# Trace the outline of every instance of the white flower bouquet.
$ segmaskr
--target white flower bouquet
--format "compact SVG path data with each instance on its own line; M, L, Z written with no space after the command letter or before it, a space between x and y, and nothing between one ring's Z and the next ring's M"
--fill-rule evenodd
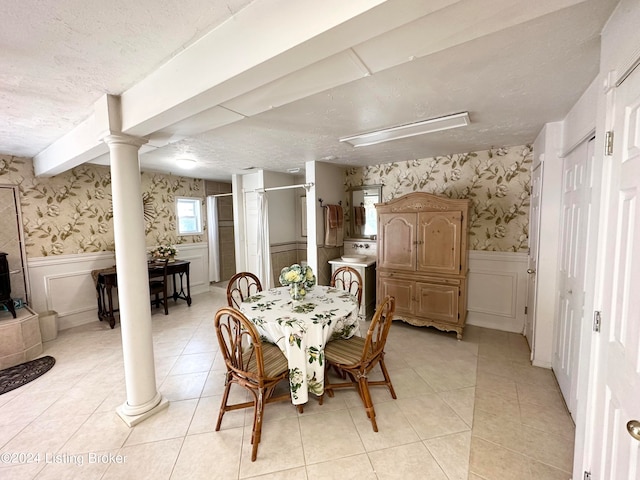
M178 252L178 250L175 246L171 245L159 245L149 250L148 252L153 259L170 259L176 256Z
M316 284L316 278L311 267L294 264L288 267L284 267L281 271L279 278L281 285L291 287L290 291L293 299L298 300L304 298L308 290Z

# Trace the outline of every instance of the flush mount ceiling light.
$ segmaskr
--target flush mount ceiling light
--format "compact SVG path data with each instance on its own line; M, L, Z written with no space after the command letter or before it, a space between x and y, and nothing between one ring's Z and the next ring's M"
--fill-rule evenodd
M194 168L197 164L196 160L195 159L187 158L177 158L176 162L178 166L185 169L189 169Z
M367 146L377 144L388 141L399 139L456 128L468 125L470 121L468 112L464 112L420 121L356 135L340 138L339 141L348 143L355 147Z

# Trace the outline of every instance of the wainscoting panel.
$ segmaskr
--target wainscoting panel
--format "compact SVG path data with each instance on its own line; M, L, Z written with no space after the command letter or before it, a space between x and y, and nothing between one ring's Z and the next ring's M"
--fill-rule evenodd
M525 310L527 291L528 276L526 272L527 266L527 254L523 253L497 252L488 252L471 250L469 254L468 295L468 305L467 324L494 329L519 333L523 332L526 318Z
M80 325L99 321L97 315L97 299L91 271L110 267L115 264L114 252L100 252L93 254L61 255L53 257L37 257L29 260L28 267L31 288L30 307L38 313L53 310L58 313L60 330ZM209 290L208 273L208 252L206 243L179 245L179 258L190 262L190 284L192 296Z

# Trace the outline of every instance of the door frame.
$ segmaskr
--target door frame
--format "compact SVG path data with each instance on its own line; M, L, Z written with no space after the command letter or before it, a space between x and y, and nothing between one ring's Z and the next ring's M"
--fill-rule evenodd
M29 306L31 294L26 250L22 216L19 190L18 186L10 184L0 184L0 188L11 189L13 196L15 209L16 213L17 229L19 239L22 275L25 294L24 302Z

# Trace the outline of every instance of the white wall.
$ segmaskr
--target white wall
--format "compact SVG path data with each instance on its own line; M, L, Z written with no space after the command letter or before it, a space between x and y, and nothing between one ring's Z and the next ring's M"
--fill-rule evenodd
M600 84L599 79L595 78L591 84L572 108L563 121L562 146L563 157L594 134L595 130L595 121L597 113L598 99L598 91Z
M345 194L344 190L345 174L345 168L334 164L319 162L313 162L315 167L315 206L316 214L315 218L316 224L316 242L318 246L324 245L324 219L323 210L318 199L322 199L324 205L331 204L336 204L344 199Z
M538 260L536 276L536 314L534 335L535 339L532 360L533 365L551 369L552 359L554 323L556 311L557 274L558 249L560 234L560 222L562 191L562 160L560 156L562 143L563 127L561 122L547 123L536 139L533 146L534 158L534 167L539 163L543 163L543 172L540 203L540 237L538 241Z
M304 189L294 189L278 190L267 192L269 212L269 228L270 244L290 243L296 241L296 205L299 200L299 196L304 193ZM265 188L291 185L295 184L293 175L264 171L263 184Z

